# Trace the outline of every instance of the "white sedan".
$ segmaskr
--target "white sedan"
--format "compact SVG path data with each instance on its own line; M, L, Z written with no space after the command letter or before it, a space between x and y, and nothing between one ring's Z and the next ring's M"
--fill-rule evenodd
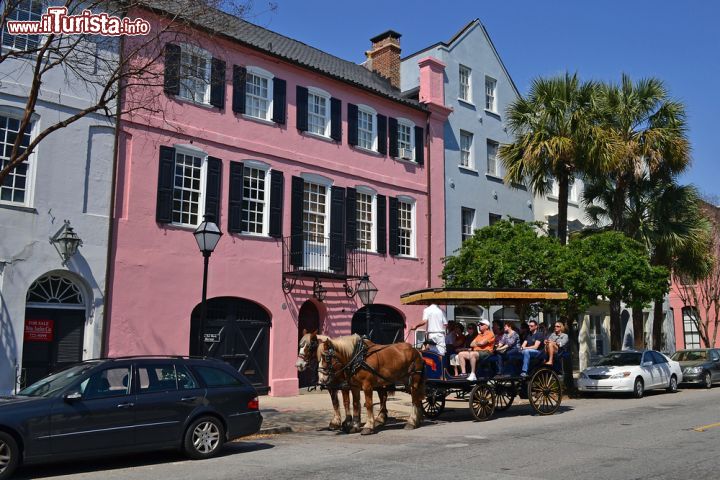
M600 360L597 364L582 371L577 382L578 389L583 392L622 392L631 393L637 398L641 398L646 390L655 389L665 389L669 392L676 392L678 383L682 382L682 371L679 363L656 351L650 350L643 351L623 351L611 352Z

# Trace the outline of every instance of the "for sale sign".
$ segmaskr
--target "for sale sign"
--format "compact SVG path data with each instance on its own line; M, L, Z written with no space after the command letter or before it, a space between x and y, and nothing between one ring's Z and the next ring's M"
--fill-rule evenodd
M26 319L25 325L24 336L24 341L47 342L51 342L53 339L54 321L49 319Z

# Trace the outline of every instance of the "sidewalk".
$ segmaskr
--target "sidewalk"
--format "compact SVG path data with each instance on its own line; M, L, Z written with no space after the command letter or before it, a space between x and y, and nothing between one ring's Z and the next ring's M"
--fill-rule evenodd
M267 395L259 397L260 409L264 419L260 434L269 434L325 430L333 416L332 404L328 392L317 390L309 392L302 388L299 395L290 397L272 397ZM388 398L387 405L389 417L388 424L396 420L404 421L410 414L411 403L409 395L401 392L397 392ZM364 421L366 414L364 403L364 397L361 393L361 417ZM379 410L378 396L374 394L374 411L376 416ZM340 405L341 417L344 413L342 402L342 395L338 393Z

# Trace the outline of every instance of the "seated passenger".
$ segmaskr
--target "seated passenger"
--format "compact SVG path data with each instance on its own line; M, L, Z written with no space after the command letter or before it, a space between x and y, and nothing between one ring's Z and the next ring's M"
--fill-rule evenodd
M463 326L460 322L453 322L450 333L446 337L447 343L446 345L449 356L449 364L454 367L453 375L457 376L459 363L457 357L458 352L462 350L465 344L466 336L465 338Z
M568 335L565 332L564 324L558 321L554 325L554 332L549 335L545 341L545 350L549 360L544 364L549 365L553 365L554 356L558 353L564 351L569 341Z
M466 350L458 353L458 359L462 374L466 374L466 368L465 361L469 359L471 367L471 371L467 378L472 381L477 380L475 373L477 361L488 357L492 354L495 338L490 328L490 323L487 319L480 320L480 332L470 344L471 351Z
M503 367L504 358L509 355L518 353L520 340L519 335L515 330L515 326L511 321L504 324L504 333L495 347L496 354L497 370L499 376L504 376Z
M475 323L471 323L467 325L467 332L465 338L465 342L463 346L466 349L470 349L470 343L474 340L478 333L476 324Z
M538 330L538 324L536 320L532 319L528 323L529 333L525 340L521 346L521 350L523 358L522 370L520 376L525 377L527 376L530 360L542 354L543 349L544 338Z

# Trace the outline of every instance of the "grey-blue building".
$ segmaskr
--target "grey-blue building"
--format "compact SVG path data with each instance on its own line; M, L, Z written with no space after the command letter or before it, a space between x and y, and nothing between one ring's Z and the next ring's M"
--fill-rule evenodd
M0 393L5 394L14 390L23 376L29 382L69 363L101 355L104 304L115 133L114 113L110 111L89 115L45 137L27 161L15 169L0 186ZM43 75L38 100L29 130L18 132L27 102L36 54L25 54L19 58L6 57L0 64L0 162L4 167L16 136L22 134L24 146L46 129L92 104L98 92L81 79L81 75L93 72L100 76L111 65L100 62L117 57L118 42L114 40L85 38L78 53L87 56L75 59L84 69L82 73L58 66ZM45 37L23 35L11 36L3 32L2 51L29 51ZM56 241L65 236L71 238L73 231L83 243L66 263L61 255L63 243ZM20 20L33 20L45 7L35 1L23 3L24 8L15 12Z
M445 210L446 254L451 255L460 247L464 238L471 235L475 229L486 226L501 218L511 218L526 221L535 221L532 193L523 187L512 187L503 181L505 173L497 156L498 145L512 141L506 125L505 113L508 106L519 97L519 93L482 23L477 18L465 26L447 42L439 42L401 59L401 89L409 96L419 85L418 60L428 56L436 57L446 65L445 103L454 109L445 126ZM461 307L454 311L451 307L448 315L468 320L478 317L480 310ZM512 318L513 312L499 312L500 317Z

